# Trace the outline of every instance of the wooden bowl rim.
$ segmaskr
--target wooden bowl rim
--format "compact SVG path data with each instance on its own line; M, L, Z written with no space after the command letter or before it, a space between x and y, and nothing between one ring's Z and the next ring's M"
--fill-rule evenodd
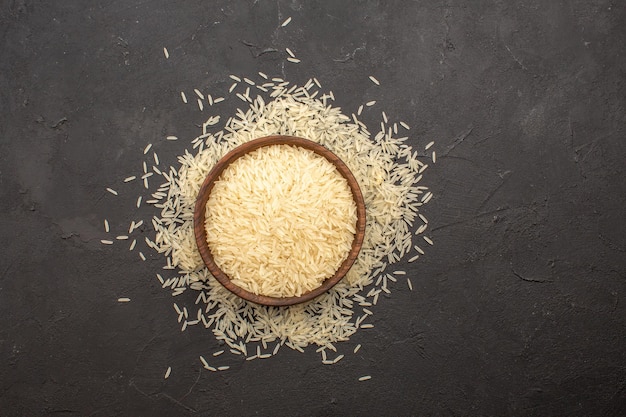
M345 163L331 151L320 144L300 137L281 135L273 135L252 140L236 147L221 158L207 175L199 191L194 211L194 230L197 246L204 263L214 277L227 289L236 295L246 300L259 304L270 306L284 306L302 303L310 300L326 292L339 282L347 273L355 261L361 248L365 234L366 216L365 204L361 190L355 177ZM254 294L234 284L226 274L216 265L206 240L205 217L205 207L215 182L226 168L239 157L262 147L272 145L288 145L297 146L311 150L331 162L348 182L357 208L357 220L355 237L347 257L333 276L327 279L317 288L298 297L274 297Z

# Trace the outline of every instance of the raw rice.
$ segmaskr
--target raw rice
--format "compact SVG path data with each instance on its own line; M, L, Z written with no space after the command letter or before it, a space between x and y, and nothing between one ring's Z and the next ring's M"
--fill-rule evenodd
M150 142L144 149L143 154L144 152L144 155L148 153L148 152L152 146L152 145Z
M253 293L276 297L299 296L318 287L326 279L333 275L347 256L356 232L356 206L348 184L331 162L307 149L285 145L274 145L260 148L236 160L225 169L215 184L206 207L206 220L207 240L216 263L231 279L233 283ZM245 195L246 205L240 204Z
M111 240L101 240L101 243L107 245L112 245L113 243L113 241Z
M175 277L159 280L160 284L175 296L190 288L204 295L195 302L204 312L198 320L188 321L180 317L183 327L201 322L218 340L247 358L268 358L269 353L246 354L243 349L262 343L265 350L268 343L276 343L272 355L276 354L283 344L294 350L302 351L311 343L335 351L334 342L347 340L360 328L373 328L372 324L362 323L372 310L359 317L354 309L377 305L380 293L391 292L382 282L375 284L388 266L401 260L411 250L414 221L419 217L426 224L419 207L432 197L424 186L418 184L427 165L419 160L417 154L404 144L407 138L396 138L397 127L383 126L380 132L369 133L366 126L355 117L351 119L329 103L335 100L332 90L316 98L319 82L315 79L300 87L276 77L262 86L270 92L268 101L249 90L245 95L236 93L247 105L228 119L221 130L205 123L200 136L193 141L194 148L178 157L179 166L160 169L164 182L151 202L161 213L151 219L155 235L150 246L165 257L163 269L173 271ZM343 280L327 293L308 303L279 309L249 303L233 295L212 278L198 254L193 233L193 210L198 190L211 167L229 150L252 139L271 134L302 136L322 144L339 156L349 167L357 179L365 198L368 217L363 247L355 263ZM214 371L224 367L213 368L200 356L204 368ZM242 78L230 76L235 81L229 90L234 91ZM362 104L356 113L359 117L364 109ZM365 106L373 106L377 101L368 101ZM399 122L400 126L408 130L407 123ZM176 136L168 136L167 140L176 140ZM131 251L135 246L136 240L132 240Z
M425 150L429 150L434 144L434 141L429 142L425 147Z
M106 219L104 219L104 229L106 233L109 233L110 229L108 220Z
M373 83L379 86L380 84L380 83L375 77L370 75L369 78Z
M291 21L292 19L293 18L289 17L280 25L283 27L287 26Z
M301 61L301 60L296 58L290 57L289 58L288 56L287 61L294 63L300 63Z
M125 297L121 297L120 299L119 297L117 301L121 303L129 302L131 301L130 298Z
M166 47L164 47L163 50L164 55L166 59L169 59L169 53Z
M171 136L167 136L166 139L169 140L174 141L179 139L175 136L169 135Z
M107 191L112 194L117 196L118 194L118 192L111 188L106 188Z
M128 176L130 177L126 177L124 180L125 183L132 181L136 179L136 176Z
M171 373L171 367L168 367L164 376L164 379L168 379Z
M188 103L186 95L182 90L180 93L182 101L184 101L182 102L186 104Z
M372 379L370 375L365 375L367 376L363 376L359 378L358 377L358 381L364 381Z
M338 356L332 361L332 364L336 364L338 362L342 359L343 359L345 355L342 354Z

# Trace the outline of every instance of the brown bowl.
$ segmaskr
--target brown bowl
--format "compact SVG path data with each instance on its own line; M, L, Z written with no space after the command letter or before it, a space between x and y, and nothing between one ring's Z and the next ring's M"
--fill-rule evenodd
M213 276L225 287L233 293L246 300L265 305L274 306L283 306L296 304L308 301L326 292L342 279L355 261L363 242L365 230L366 216L365 206L362 194L357 181L347 166L338 157L325 147L315 142L300 137L275 135L256 139L241 145L227 153L224 157L220 159L208 174L199 192L196 202L194 214L194 230L198 249L205 264ZM274 297L254 294L234 284L230 279L216 264L209 248L206 237L205 220L206 205L215 182L226 168L230 164L240 157L261 147L282 144L295 145L312 151L330 161L346 179L352 192L357 209L357 216L356 233L347 257L333 276L327 279L317 288L298 297Z

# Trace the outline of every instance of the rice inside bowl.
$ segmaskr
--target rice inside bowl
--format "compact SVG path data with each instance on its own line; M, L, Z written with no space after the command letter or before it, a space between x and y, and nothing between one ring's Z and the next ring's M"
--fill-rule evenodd
M356 232L357 210L352 193L347 181L330 161L310 150L298 146L273 145L262 147L237 159L226 168L215 183L207 202L205 226L207 242L217 266L238 286L254 294L275 297L297 297L318 287L336 272L348 255Z

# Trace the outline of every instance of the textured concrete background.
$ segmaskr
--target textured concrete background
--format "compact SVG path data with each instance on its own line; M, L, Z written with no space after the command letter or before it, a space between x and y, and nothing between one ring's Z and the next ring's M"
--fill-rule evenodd
M0 260L0 415L5 416L211 416L273 415L278 416L420 415L626 416L626 223L625 139L626 10L620 1L277 1L12 1L3 1L0 10L0 233L3 242ZM147 262L138 262L137 254L101 245L103 217L123 229L134 216L150 216L149 207L131 210L140 185L115 199L103 190L140 170L143 146L153 141L164 163L174 164L185 143L164 143L163 136L172 133L189 140L199 133L200 113L182 105L178 91L201 87L221 92L230 85L227 74L255 75L258 70L300 83L313 75L336 94L337 104L351 113L364 101L378 99L377 107L364 118L375 130L381 110L412 125L411 144L420 147L435 139L439 160L424 179L436 196L425 209L435 244L419 262L406 266L416 290L400 285L375 308L374 329L361 331L340 349L349 353L357 342L364 347L335 366L322 366L318 354L282 351L275 359L247 362L230 358L231 371L216 374L203 371L197 357L219 347L212 334L197 327L180 333L170 295L159 288L154 276L163 261L152 253ZM290 47L303 62L297 65L285 63L284 47ZM238 103L225 104L222 116L227 117ZM377 88L366 77L374 73L383 86ZM131 304L117 304L118 296L131 296ZM287 28L277 28L288 15L294 19ZM163 381L166 366L173 366L172 377ZM356 379L365 373L374 377L366 383ZM170 50L170 60L163 59L162 47Z

